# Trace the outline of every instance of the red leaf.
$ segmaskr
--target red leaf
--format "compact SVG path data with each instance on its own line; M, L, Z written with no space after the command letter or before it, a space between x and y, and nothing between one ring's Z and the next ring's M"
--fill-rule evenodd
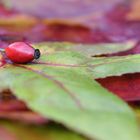
M17 100L13 100L11 99L8 101L3 100L5 99L1 99L2 101L0 103L0 112L3 111L1 112L5 111L9 111L7 112L14 111L18 111L19 109L19 111L23 110L27 110L27 109L26 105L22 102Z
M102 86L106 88L110 91L117 95L123 99L127 101L133 101L140 100L140 73L135 73L137 74L128 74L121 76L107 77L109 78L99 79L97 80Z
M31 111L19 111L5 112L1 112L0 110L0 118L2 119L6 119L11 120L18 121L30 124L42 124L48 122L46 118L44 118L39 115L38 114Z
M33 112L27 108L27 106L21 101L20 101L15 97L10 93L12 92L5 90L7 91L5 91L1 93L0 102L0 118L2 119L6 119L10 120L19 121L32 124L40 124L48 122L46 121L48 120L44 118L38 114L34 112Z
M2 23L8 23L8 26L0 28L0 34L19 34L24 38L29 41L47 41L45 40L54 41L69 41L76 42L91 43L119 41L126 39L125 35L122 36L124 29L124 23L117 25L116 20L121 17L124 19L127 11L127 7L123 4L119 6L117 5L125 1L119 0L112 1L112 0L101 1L103 2L97 1L85 1L87 0L69 2L62 0L56 5L56 1L47 2L43 0L37 0L33 3L27 3L27 6L25 0L23 3L16 0L9 0L12 1L13 7L23 12L22 14L16 11L15 14L8 18L2 19ZM41 17L46 17L42 19L36 19L35 17L31 16L24 15L27 20L23 20L29 22L32 26L24 28L16 28L16 21L19 25L22 23L20 19L22 19L23 14L28 13L32 13L32 15L37 15ZM115 17L115 23L112 18ZM107 14L109 13L114 13L111 15ZM59 8L62 6L64 8ZM5 11L7 10L2 10Z
M92 26L93 28L95 21L96 21L101 19L105 14L107 12L115 5L119 3L125 1L123 0L106 0L102 1L94 0L79 0L69 1L63 0L59 0L59 2L56 0L47 1L45 0L34 0L34 2L26 0L8 0L12 8L13 8L22 13L30 14L39 17L46 19L46 22L50 24L51 23L58 23L72 24L73 26L73 23L76 24Z

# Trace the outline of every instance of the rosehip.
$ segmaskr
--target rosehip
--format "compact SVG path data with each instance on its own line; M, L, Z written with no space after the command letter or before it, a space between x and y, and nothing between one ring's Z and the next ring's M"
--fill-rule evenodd
M35 49L30 45L26 43L22 42L17 42L10 44L5 50L5 52L7 56L12 62L17 63L22 63L20 64L25 63L26 63L30 62L35 59L38 59L40 57L40 53L39 49Z

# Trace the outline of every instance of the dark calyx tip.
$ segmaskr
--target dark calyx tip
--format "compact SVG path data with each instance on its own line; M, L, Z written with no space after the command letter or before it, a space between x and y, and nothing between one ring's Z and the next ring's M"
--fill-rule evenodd
M38 59L39 58L41 54L39 49L35 49L34 58L34 59Z

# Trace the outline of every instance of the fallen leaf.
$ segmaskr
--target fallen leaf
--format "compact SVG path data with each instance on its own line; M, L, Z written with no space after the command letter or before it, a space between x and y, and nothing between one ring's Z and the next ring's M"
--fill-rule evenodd
M5 17L0 17L0 24L1 28L3 26L12 26L16 28L20 28L18 27L22 28L20 27L27 29L25 28L29 27L27 28L32 27L38 23L38 20L35 18L31 16L23 15L19 14L21 15L14 15L8 17L8 19L5 15Z
M43 124L48 122L47 119L44 118L36 113L33 112L28 110L29 111L19 111L21 110L15 111L13 111L9 110L11 111L6 112L8 111L0 111L0 119L5 119L10 120L19 121L23 123L34 124Z
M0 118L2 119L18 121L30 124L40 124L48 122L46 121L48 120L44 118L28 109L26 105L21 101L20 101L14 96L12 94L9 90L5 90L1 92L0 93Z
M80 0L82 1L77 0L73 1L69 1L61 0L58 2L56 0L48 1L49 2L42 0L34 0L34 4L30 1L25 0L22 2L21 0L20 2L17 0L4 0L3 3L6 3L7 6L15 9L20 12L29 14L41 17L44 19L44 23L49 24L47 25L53 24L77 25L90 27L94 28L92 27L98 26L101 20L105 14L106 13L111 9L112 9L114 5L122 2L122 0L105 0L101 2L97 0ZM57 2L57 6L56 4Z
M121 76L117 76L109 77L101 79L97 79L97 80L102 86L106 88L113 93L120 97L126 101L139 101L140 99L140 85L139 87L140 79L140 74L138 73L134 74L126 74Z
M44 118L38 114L29 110L25 104L26 103L24 103L16 98L17 97L13 96L11 92L7 90L0 92L0 118L2 119L18 121L30 124L38 124L47 123L47 119Z
M52 42L48 43L50 42L44 43L46 42L42 43L37 43L37 46L39 46L39 48L43 48L42 50L42 54L44 50L45 51L48 53L51 53L57 51L64 51L62 50L69 51L75 51L86 55L87 56L92 56L105 55L109 54L120 53L131 49L135 46L137 42L135 41L126 41L128 42L120 43L108 43L92 44L86 44L76 43L62 42L64 43L60 42L61 43L57 42L53 42L52 44ZM47 47L44 47L45 46Z
M78 45L75 47L73 47L73 50L86 54L88 56L103 55L107 54L111 54L120 52L124 52L124 51L132 49L135 45L135 40L134 42L132 41L129 42L129 41L126 43L102 43L95 45Z
M123 56L136 54L140 54L140 43L138 42L134 47L126 51L116 53L112 54L107 55L109 56Z
M36 16L30 15L25 14L17 11L13 14L9 14L9 18L2 18L2 26L3 25L0 29L0 34L17 35L23 36L24 37L26 41L33 42L48 41L46 40L53 41L66 41L87 43L91 43L108 42L125 41L129 39L137 39L139 38L139 34L138 29L135 29L136 27L135 23L129 24L124 24L123 19L125 19L125 17L123 16L126 11L120 10L126 7L122 4L122 8L118 7L118 3L122 3L124 2L122 0L118 1L115 1L109 0L110 5L105 7L104 3L96 1L94 2L93 7L97 12L101 10L106 9L102 16L99 15L97 19L89 21L85 18L81 16L80 19L85 20L80 23L74 23L72 22L77 20L71 20L71 22L66 22L67 18L58 20L56 19L51 20L51 18L43 19L45 18L37 18ZM111 19L107 17L108 13L112 13L112 17L117 18L114 23ZM116 16L116 12L117 10L120 14L117 16L122 18L121 22L118 23L118 19ZM12 9L8 9L2 10L8 12ZM83 1L83 6L86 5L87 1L85 1L84 3ZM20 24L25 28L19 28ZM57 14L59 10L55 8ZM15 6L18 2L18 1L13 5ZM45 20L47 20L47 26L45 21ZM89 27L89 26L95 26L90 28ZM45 8L45 13L47 13L46 10ZM23 16L24 14L24 18L22 18ZM4 22L7 24L3 24ZM18 24L17 28L16 24ZM91 17L88 18L92 18L92 15ZM39 7L38 5L37 8ZM104 8L101 7L103 6ZM39 12L41 11L40 9ZM4 17L6 16L1 16Z
M3 34L3 32L7 34L18 34L23 36L26 40L31 42L50 41L66 41L87 43L120 42L130 40L132 39L139 40L140 32L139 34L140 22L128 20L127 16L130 12L131 3L124 0L115 1L109 0L104 1L89 1L89 2L84 0L78 4L79 9L75 3L78 1L70 2L66 1L56 5L55 0L48 4L45 1L45 5L42 1L37 0L33 3L27 2L29 3L13 0L8 0L11 6L18 9L14 14L15 18L10 18L5 20L6 24L8 19L8 23L13 20L23 25L16 17L19 17L23 15L27 15L29 21L29 25L34 18L40 21L36 24L32 27L28 26L28 28L19 28L11 26L7 26L4 28L0 28L0 33ZM91 11L88 13L85 12L80 15L79 14L81 7L83 11L87 9L82 8L87 6L88 4L92 7ZM60 10L64 8L57 8L58 5L62 6L66 4L65 8L67 8L65 12ZM11 12L13 9L0 8L4 11L3 13ZM74 5L73 8L77 10L75 13L72 7L69 11L68 8L69 4L67 3L71 3L71 6ZM43 17L47 14L47 19ZM49 8L45 8L46 4ZM93 16L89 14L93 12ZM24 21L28 25L28 21ZM50 12L45 12L48 10ZM90 5L90 2L93 3ZM28 14L25 14L26 11ZM29 13L33 13L31 14L29 15ZM16 12L21 11L23 12ZM44 18L37 18L42 17ZM31 16L31 21L30 17ZM13 23L15 22L10 22Z
M96 80L101 83L102 86L106 88L110 91L117 95L126 101L133 101L140 100L140 93L139 86L140 78L138 73L136 72L139 72L140 66L139 59L140 55L127 55L129 56L112 57L104 58L106 57L100 58L94 58L92 62L93 63L89 63L90 68L89 69L93 75L94 78L99 80ZM130 74L124 75L122 74L127 74L125 73L132 73ZM103 79L98 79L98 78L102 78ZM138 74L133 74L136 73ZM106 78L107 77L109 78Z
M135 117L133 113L129 107L122 101L118 98L103 88L96 82L92 78L91 74L87 72L87 67L89 66L87 62L92 60L92 58L87 57L79 53L71 51L56 51L60 46L60 44L53 47L57 49L54 52L48 53L45 45L40 48L42 55L39 61L26 65L10 64L8 63L0 68L0 77L3 82L0 86L1 90L7 88L11 90L14 95L19 99L25 102L28 107L34 111L40 114L44 117L57 122L61 123L67 127L80 133L92 139L95 138L102 140L112 140L112 138L118 140L130 139L131 140L139 140L139 134L137 126Z
M19 111L23 111L27 110L27 109L26 105L22 102L16 99L12 100L14 99L10 99L7 101L6 99L6 101L3 99L1 99L0 104L0 112L7 111L5 112ZM3 94L2 91L1 94Z
M93 77L96 79L99 78L103 78L111 76L120 76L124 74L131 73L135 73L140 72L140 55L138 54L134 55L121 56L109 57L98 57L100 58L93 57L93 60L88 63L87 65L89 66L88 70L92 73L93 73Z

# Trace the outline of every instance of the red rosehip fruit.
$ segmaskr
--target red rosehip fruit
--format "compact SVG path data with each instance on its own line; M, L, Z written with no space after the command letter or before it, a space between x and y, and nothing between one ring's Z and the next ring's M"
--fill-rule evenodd
M26 43L22 42L17 42L10 44L5 50L5 52L7 56L12 62L17 63L18 63L22 64L31 62L32 60L37 59L40 57L40 53L39 49L35 49L30 45Z

